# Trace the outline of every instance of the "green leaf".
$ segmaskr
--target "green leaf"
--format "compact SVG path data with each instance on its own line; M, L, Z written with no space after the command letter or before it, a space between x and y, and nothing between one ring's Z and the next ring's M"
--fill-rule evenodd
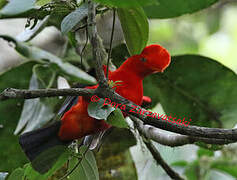
M199 150L197 152L199 159L201 156L205 156L203 155L211 157L214 156L214 152L210 150L202 148L199 148Z
M235 162L231 162L227 160L218 160L211 163L211 168L216 170L220 170L219 171L227 173L231 175L236 178L237 178L237 163Z
M72 81L77 81L81 83L92 84L96 83L96 82L95 78L91 76L75 66L69 63L63 62L61 59L54 55L37 47L29 46L25 43L17 41L13 38L9 36L3 35L1 35L0 38L2 38L8 41L15 43L15 47L16 51L26 58L28 59L37 61L42 62L42 61L46 63L48 59L48 61L55 66L56 69L65 76Z
M134 7L147 5L154 4L158 3L155 1L157 0L115 0L117 1L113 0L94 0L94 1L107 6L116 7L123 8Z
M173 166L175 166L184 167L188 165L188 162L184 160L180 160L182 161L177 161L170 164Z
M121 44L117 46L112 49L112 53L111 56L113 60L113 62L116 66L117 67L121 66L121 64L125 61L123 60L130 56L129 52L128 51L127 47L125 43L124 43L122 44Z
M45 89L52 87L53 84L55 80L56 74L50 67L50 66L46 64L44 65L42 65L38 64L34 66L33 69L34 74L35 74L40 86L38 87L45 88L47 88Z
M49 101L54 101L58 99L56 98L46 98L48 102L44 102L39 99L41 98L37 98L33 99L25 100L21 116L14 133L15 134L23 133L31 131L41 127L48 123L54 116L53 108L50 105ZM33 75L30 82L30 86L29 88L30 90L37 89L39 88L37 80L35 75L33 73Z
M29 41L35 37L37 35L47 26L49 19L50 16L45 17L43 20L39 20L35 23L37 23L32 30L31 27L26 28L18 35L17 35L16 39L19 41L24 42Z
M197 1L193 0L156 0L157 2L157 4L149 5L151 6L144 7L145 12L149 18L170 18L180 16L184 14L191 13L193 13L200 10L208 7L217 2L219 1L217 0L201 0Z
M42 169L43 172L45 168L48 168L44 165L51 167L49 171L47 173L41 174L34 170L31 165L30 163L26 166L24 175L27 179L32 180L48 180L48 178L52 176L54 173L55 172L65 164L68 159L70 155L70 152L66 146L58 146L51 148L47 151L44 152L33 161L35 167L36 166Z
M104 99L106 100L101 99L97 102L90 102L90 104L88 106L88 112L89 116L95 118L95 119L99 119L106 120L107 118L110 114L112 112L116 109L115 108L110 106L111 105L103 105L103 104L108 102L108 98Z
M171 64L163 74L158 74L153 76L151 82L159 88L157 94L164 109L167 115L187 120L191 119L191 125L195 125L213 127L220 127L231 128L236 124L237 108L237 75L231 70L219 63L211 59L205 57L194 55L185 55L181 56L176 56L172 57Z
M111 132L109 135L102 139L103 144L100 149L101 150L94 155L96 155L96 159L98 163L98 166L100 174L100 179L115 179L114 174L109 173L112 169L119 175L118 179L137 179L136 170L135 166L129 151L129 148L135 145L136 145L136 139L133 134L129 129L112 127Z
M211 35L219 31L219 30L222 26L221 25L221 15L220 11L222 10L221 8L217 10L212 12L213 13L208 13L208 17L207 15L205 19L205 24L206 24L209 35Z
M27 162L27 160L19 145L18 141L18 137L13 135L15 129L21 113L24 100L20 99L8 99L10 100L0 102L0 149L2 150L0 156L0 161L5 163L0 163L0 171L6 172L6 171L10 172L16 168L21 166ZM0 75L0 92L2 92L5 88L10 87L18 88L23 89L27 89L29 85L30 78L32 74L32 67L36 64L33 62L27 62L9 70L1 74Z
M199 169L199 165L197 160L195 160L195 161L189 164L188 163L188 167L185 169L185 174L188 180L198 180Z
M9 174L8 180L21 180L23 178L24 174L24 169L20 168L15 169L10 175Z
M111 112L111 113L108 117L106 122L114 126L121 128L128 128L128 125L122 113L119 109L114 110L116 111Z
M111 138L115 141L107 141L107 143L103 145L98 153L96 153L96 159L98 163L99 161L98 167L100 171L100 179L127 179L129 180L138 179L134 162L133 161L132 157L129 150L127 149L128 147L124 149L125 142L128 142L128 138L126 141L126 137L127 133L125 133L122 137L120 133L115 136L117 138ZM117 128L116 129L129 131L130 130ZM108 173L111 172L111 168L115 173ZM120 131L121 134L125 131ZM122 140L119 138L123 137ZM117 174L120 176L115 176ZM110 138L110 136L107 137ZM134 140L134 135L133 138Z
M148 40L149 26L147 18L142 8L140 7L135 7L137 8L123 9L118 9L118 14L121 24L126 42L126 44L130 53L130 55L140 54L143 49L146 45Z
M0 17L1 15L1 14L8 15L14 15L22 13L34 8L34 6L35 0L11 0L0 12Z
M88 150L82 160L78 166L73 172L70 176L69 174L69 180L76 180L80 179L85 180L99 180L99 176L98 169L96 163L96 159L95 161L94 155L92 151ZM69 164L69 172L73 169L78 162L78 158L77 160L74 156L70 161ZM80 153L83 155L87 147L84 147L84 146L80 148Z
M7 0L0 0L0 9L1 9L9 2Z
M129 148L135 145L136 145L136 138L135 138L133 133L128 129L122 128L113 128L113 129L109 136L105 138L103 143L102 150L102 152L104 147L105 151L105 155L104 153L103 156L106 156L106 153L109 149L110 153L111 154L116 155L116 154L124 152L127 150L129 150ZM122 137L121 135L122 133ZM119 142L118 140L119 138ZM109 157L108 158L109 160Z
M61 32L64 34L68 33L70 31L83 19L87 16L88 12L88 4L82 4L81 6L74 11L67 15L63 20L61 24Z
M55 1L54 0L53 5L54 7L52 11L50 11L50 17L48 26L49 25L53 25L59 29L60 29L62 20L63 20L65 16L66 16L70 13L75 10L76 6L74 3L76 1L72 0L74 1L57 1L59 0Z
M69 32L68 35L68 39L70 43L73 47L76 47L77 46L77 42L75 32L73 33L74 32Z
M36 5L41 6L43 6L51 2L51 0L37 0Z

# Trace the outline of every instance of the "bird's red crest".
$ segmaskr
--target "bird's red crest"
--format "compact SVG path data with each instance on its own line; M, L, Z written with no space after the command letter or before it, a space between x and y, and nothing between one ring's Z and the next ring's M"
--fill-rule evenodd
M166 49L159 45L150 45L146 47L145 47L140 56L146 60L146 65L148 66L152 69L157 71L162 72L169 66L171 59L169 52Z

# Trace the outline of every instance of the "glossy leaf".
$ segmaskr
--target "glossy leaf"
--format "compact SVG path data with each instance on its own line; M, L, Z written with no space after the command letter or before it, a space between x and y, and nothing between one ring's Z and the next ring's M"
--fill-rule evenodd
M31 131L39 128L43 126L49 122L54 116L53 108L51 107L49 102L44 102L39 99L41 98L34 98L36 99L31 99L25 100L21 116L16 129L14 133L15 134L23 133ZM33 75L30 82L30 86L29 88L30 90L37 89L39 88L37 80L35 75ZM56 98L52 99L53 98L47 98L47 101L53 101L57 100Z
M47 62L47 60L54 65L56 66L54 67L58 70L71 80L73 81L77 81L83 83L93 84L96 82L95 78L91 76L75 66L69 63L64 62L58 57L48 52L36 47L30 46L24 43L16 41L15 39L9 36L3 35L0 37L8 41L14 42L16 51L26 58L28 59L37 61L42 62Z
M81 161L77 168L75 169L71 175L69 175L69 180L76 180L80 179L87 180L99 180L99 174L94 155L92 151L88 150ZM69 161L69 172L73 169L78 162L78 159L74 157ZM84 146L80 148L80 154L84 154L86 150L87 147L84 147Z
M113 128L113 129L109 136L104 139L104 143L102 147L101 146L102 150L104 147L105 151L105 152L109 149L111 153L111 154L115 155L119 153L124 152L130 148L131 147L137 144L136 139L134 135L129 129L123 128ZM106 155L106 152L105 154L102 155ZM119 138L119 142L118 140ZM109 157L108 158L109 160Z
M88 5L86 4L84 4L82 5L74 11L67 15L63 20L61 24L61 32L64 34L68 33L70 31L83 19L87 16L88 12Z
M0 12L0 17L1 15L1 14L8 15L13 15L22 13L34 8L34 6L35 0L11 0L8 4L4 6L4 7Z
M116 109L114 108L109 105L105 105L105 106L103 105L106 100L101 99L97 102L90 102L90 104L88 106L88 112L89 116L95 118L95 119L99 119L106 120L107 118L110 114L112 112Z
M63 20L65 16L66 16L73 11L76 7L77 6L73 3L76 1L54 1L53 3L55 8L50 12L50 17L48 25L52 25L58 28L59 29L60 29L62 20Z
M212 127L224 127L228 128L233 127L236 122L237 110L237 75L231 70L219 63L211 59L205 57L194 55L185 55L181 56L176 56L172 57L171 64L163 74L158 74L153 76L151 82L157 86L158 90L157 94L164 109L167 114L179 118L188 120L191 119L191 125L196 125Z
M118 9L118 14L121 24L126 42L130 55L140 54L143 49L146 45L148 40L149 26L147 18L142 8L140 7L135 7L137 8L123 9Z
M122 8L133 7L142 6L146 5L155 4L157 3L156 0L115 0L117 1L113 0L94 0L94 1L107 6L116 7Z
M104 139L104 142L100 149L100 150L96 155L96 159L98 163L98 166L100 174L100 179L115 179L115 175L119 173L119 179L137 179L137 176L135 167L134 162L129 151L129 148L135 145L136 145L136 140L133 134L130 130L123 128L114 128L110 134L109 135L109 136ZM112 168L115 173L110 173Z
M51 16L48 16L46 17L42 20L38 20L36 25L31 30L31 27L29 27L25 29L18 35L17 35L16 39L19 41L24 42L29 41L35 37L37 35L46 27L49 20L49 17Z
M16 168L24 165L27 161L26 157L22 151L18 142L18 137L13 134L21 114L22 109L24 100L20 99L9 99L11 100L4 101L0 103L0 142L0 149L2 150L0 156L0 161L5 163L0 163L0 171L5 172L7 171L10 172ZM18 88L23 89L27 89L29 85L30 78L32 74L32 67L36 64L33 62L27 62L29 63L22 64L5 72L0 75L0 92L2 92L5 88L10 87Z
M120 109L117 109L111 113L108 117L106 122L112 125L113 126L121 128L128 128L128 125Z
M184 14L193 13L200 10L208 7L217 2L219 1L217 0L197 0L199 1L193 0L156 0L157 4L155 4L148 6L144 7L144 9L146 13L149 18L170 18L180 16Z

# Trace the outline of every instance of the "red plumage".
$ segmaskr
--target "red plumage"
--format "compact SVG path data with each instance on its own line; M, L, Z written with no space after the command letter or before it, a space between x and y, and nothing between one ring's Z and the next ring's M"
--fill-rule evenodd
M116 92L125 98L133 102L138 105L142 105L143 95L143 85L142 81L147 75L158 72L163 72L170 63L170 55L166 49L158 45L152 45L145 47L141 54L130 57L115 71L109 71L109 80L116 81L121 81L117 87L116 85ZM87 97L79 97L77 104L67 111L61 119L62 120L62 124L58 134L61 140L71 140L80 138L85 136L91 134L107 129L107 128L112 127L103 120L97 120L89 116L87 112L89 102ZM98 87L98 85L94 86L88 87L86 88L94 89ZM145 101L151 101L147 98L144 98Z

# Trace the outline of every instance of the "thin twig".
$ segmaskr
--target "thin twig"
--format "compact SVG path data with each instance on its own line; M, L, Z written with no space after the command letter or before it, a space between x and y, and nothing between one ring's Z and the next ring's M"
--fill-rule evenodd
M147 139L143 140L143 141L150 152L158 165L160 165L171 178L177 180L184 180L181 176L170 167L164 160L157 149L155 147L150 140Z
M159 164L171 178L177 180L185 180L182 177L169 166L162 157L158 150L157 149L148 138L145 134L144 135L140 128L137 128L140 135L141 136L143 137L143 142L146 146L152 155L155 160L158 166ZM138 124L137 124L135 120L134 123L134 124L136 128Z
M76 165L67 173L61 178L59 179L62 180L66 178L68 177L66 176L68 176L73 173L73 172L80 164L83 159L86 155L86 154L88 151L91 144L93 140L93 138L92 138L88 146L88 147L82 155L80 159L78 158L79 159Z
M89 37L88 36L88 29L86 25L86 40L85 45L84 45L82 50L81 51L80 55L81 65L81 70L82 68L82 64L83 54L86 47L87 46Z
M87 24L85 24L81 26L72 31L73 32L75 32L81 29L87 28Z
M109 68L109 64L112 50L112 43L114 34L115 20L115 15L116 11L117 10L113 9L113 16L112 29L110 43L109 51L108 55L107 64L106 77L108 81Z

